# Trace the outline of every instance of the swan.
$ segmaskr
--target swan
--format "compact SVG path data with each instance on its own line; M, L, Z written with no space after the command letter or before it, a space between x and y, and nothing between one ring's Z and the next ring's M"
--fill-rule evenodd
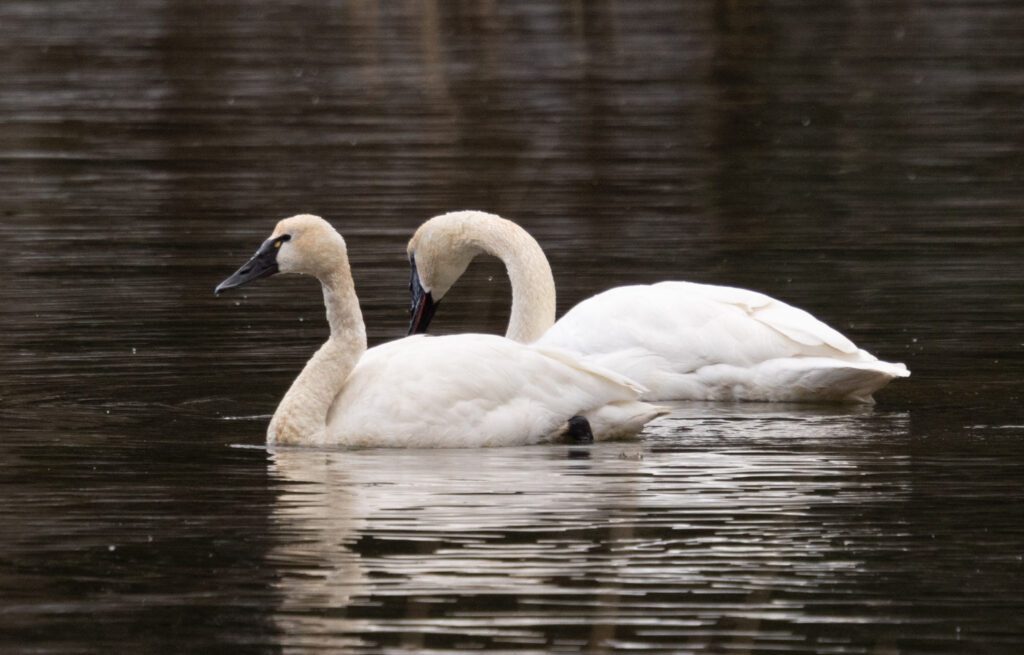
M506 335L509 339L575 354L590 363L615 371L647 387L643 400L720 400L873 403L872 393L893 379L910 375L904 364L880 361L807 312L760 293L746 289L678 281L616 287L582 301L555 323L555 286L550 266L539 244L521 226L493 214L476 211L457 211L433 217L419 227L406 248L411 268L410 291L412 298L410 334L426 331L438 304L476 255L484 253L497 257L505 264L512 288L512 308Z
M215 294L279 272L313 275L321 282L331 336L310 359L282 399L268 426L267 445L421 447L469 447L529 444L565 438L584 441L633 436L663 409L637 400L643 390L622 376L581 363L561 352L550 352L493 335L470 334L445 337L412 336L367 349L366 332L353 282L344 239L326 220L312 215L299 215L279 221L271 235L241 268L217 286Z

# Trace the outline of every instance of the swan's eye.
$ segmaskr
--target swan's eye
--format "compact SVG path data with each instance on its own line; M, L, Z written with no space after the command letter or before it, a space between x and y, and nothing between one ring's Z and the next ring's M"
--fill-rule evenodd
M284 242L290 240L291 236L287 234L281 236L274 241L273 246L275 249L279 249Z

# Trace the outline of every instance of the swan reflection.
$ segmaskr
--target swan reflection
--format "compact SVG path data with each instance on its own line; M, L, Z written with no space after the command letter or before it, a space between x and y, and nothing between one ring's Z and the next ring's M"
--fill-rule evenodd
M279 573L280 606L274 618L286 645L341 649L474 645L479 647L546 648L558 645L583 649L655 629L667 640L696 639L724 621L800 621L812 612L816 594L864 579L864 561L853 546L865 542L864 524L843 517L862 506L897 502L908 490L891 475L875 481L864 468L864 420L877 436L879 420L898 432L907 417L766 405L681 405L638 442L602 443L587 447L546 446L479 450L277 450L271 453L271 473L281 492L271 518L279 541L268 557Z

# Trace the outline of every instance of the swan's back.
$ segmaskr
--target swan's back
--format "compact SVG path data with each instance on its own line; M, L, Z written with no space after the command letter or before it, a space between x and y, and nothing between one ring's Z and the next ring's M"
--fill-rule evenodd
M421 447L470 447L527 444L556 439L570 417L579 414L590 418L596 439L626 436L639 430L643 423L657 415L659 410L637 400L640 390L612 372L603 372L579 362L492 335L465 334L436 337L419 335L390 342L366 351L335 400L328 414L325 438L330 445ZM601 420L610 410L620 413L618 431Z
M753 400L803 401L812 400L871 402L870 394L893 378L908 375L903 365L878 361L874 356L856 347L848 338L804 311L760 293L743 289L685 282L662 282L657 284L617 287L587 299L572 309L537 342L541 345L555 347L583 355L590 361L633 378L651 390L646 399Z

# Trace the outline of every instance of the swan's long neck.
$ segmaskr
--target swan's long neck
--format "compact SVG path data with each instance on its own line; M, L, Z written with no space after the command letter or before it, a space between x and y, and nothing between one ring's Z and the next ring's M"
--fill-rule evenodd
M323 440L326 430L326 418L332 403L367 347L366 332L345 253L342 251L337 268L324 275L320 276L331 334L329 338L306 364L281 401L268 427L268 444L315 444Z
M501 259L506 267L512 290L512 309L505 337L521 343L532 343L541 337L555 322L556 303L555 286L552 272L546 256L537 241L524 230L510 221L503 221L487 233L487 238L481 240L480 247L488 253Z

